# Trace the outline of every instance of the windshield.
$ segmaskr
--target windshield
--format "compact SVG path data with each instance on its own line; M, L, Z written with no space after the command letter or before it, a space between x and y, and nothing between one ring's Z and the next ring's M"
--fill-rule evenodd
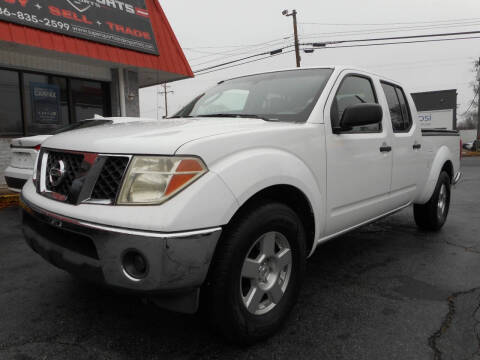
M226 81L221 83L197 97L172 117L255 117L273 121L303 122L307 120L327 82L333 70L329 69L307 69L276 72L242 77Z
M82 121L70 124L55 131L51 134L54 135L59 134L68 131L96 126L113 123L113 121L111 120L84 120Z

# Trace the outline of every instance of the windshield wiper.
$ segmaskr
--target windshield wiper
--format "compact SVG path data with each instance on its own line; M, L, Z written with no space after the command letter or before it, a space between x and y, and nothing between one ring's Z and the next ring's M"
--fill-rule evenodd
M261 119L267 121L279 121L275 119L272 119L262 116L254 114L245 114L225 113L215 113L213 114L197 115L197 117L220 117L241 118L250 118Z

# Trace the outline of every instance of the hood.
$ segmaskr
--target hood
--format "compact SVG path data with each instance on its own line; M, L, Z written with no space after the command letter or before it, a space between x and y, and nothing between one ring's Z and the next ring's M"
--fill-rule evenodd
M189 118L187 119L170 119L114 124L107 124L95 127L75 130L52 136L43 144L44 147L57 149L101 153L136 154L157 154L172 155L179 147L188 142L203 138L227 133L274 126L279 124L258 119L242 118Z
M50 137L52 135L37 135L35 136L25 137L13 139L11 140L11 144L12 146L23 147L32 147L32 148L43 143L46 139Z

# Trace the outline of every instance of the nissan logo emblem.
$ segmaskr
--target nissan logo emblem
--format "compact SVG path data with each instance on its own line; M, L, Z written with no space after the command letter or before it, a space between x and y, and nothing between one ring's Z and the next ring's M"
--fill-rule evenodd
M63 160L57 160L51 167L49 171L48 177L50 185L52 186L56 186L60 184L64 178L66 174L66 168L65 164Z

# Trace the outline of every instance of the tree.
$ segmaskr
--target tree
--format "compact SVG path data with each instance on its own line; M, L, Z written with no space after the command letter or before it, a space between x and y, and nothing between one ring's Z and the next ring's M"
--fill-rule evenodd
M473 91L473 97L466 112L462 116L462 121L458 123L457 129L477 129L478 114L477 116L478 109L479 93L479 88L480 64L479 60L475 60L472 71L474 74L474 78L475 80L471 82L471 84Z

